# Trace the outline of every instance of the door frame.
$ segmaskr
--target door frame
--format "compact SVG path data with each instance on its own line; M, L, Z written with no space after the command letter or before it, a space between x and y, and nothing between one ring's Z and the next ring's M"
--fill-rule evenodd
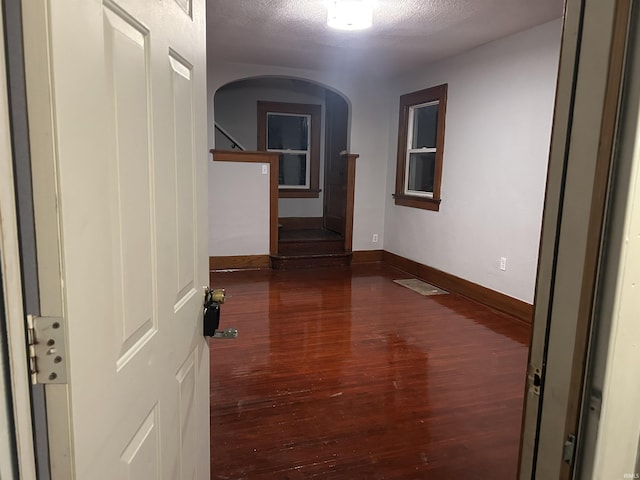
M571 479L575 462L575 445L579 438L579 423L583 402L586 363L593 324L596 288L600 277L600 267L617 127L630 1L567 0L566 4L547 183L535 299L535 309L526 385L518 479L547 478Z
M18 135L27 133L25 124L20 125L20 120L27 121L19 115L26 113L20 109L24 91L16 87L15 82L19 80L22 50L14 48L16 42L20 42L19 33L21 26L19 0L3 0L0 15L0 62L2 70L0 74L0 131L2 135L0 162L0 232L2 281L4 310L6 318L6 334L9 360L8 379L15 431L13 439L15 445L18 474L22 480L36 480L36 459L32 422L38 422L32 414L32 405L27 358L25 314L23 299L24 258L21 254L21 244L25 239L20 227L24 220L25 196L18 196L17 188L24 187L16 171L16 164L25 160ZM45 473L49 469L47 464L41 464ZM29 193L25 195L28 203Z
M346 188L347 186L346 199L345 230L344 241L344 250L348 253L352 252L353 236L354 207L355 203L355 187L356 161L359 157L360 154L346 153L341 156L347 164L346 169L347 179Z
M576 478L622 478L640 474L640 449L638 428L640 393L634 382L628 381L629 375L640 362L637 346L640 330L637 315L639 302L635 290L635 281L640 275L638 226L640 203L640 59L640 6L636 3L632 8L629 41L627 48L618 134L616 141L615 167L609 199L610 205L607 223L607 241L604 246L597 292L597 305L594 317L594 332L591 339L584 390L579 441L577 447Z

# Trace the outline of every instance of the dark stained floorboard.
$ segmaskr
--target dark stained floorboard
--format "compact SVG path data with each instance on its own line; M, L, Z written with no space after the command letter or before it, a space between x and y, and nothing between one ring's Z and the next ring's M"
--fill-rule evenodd
M212 286L227 288L228 301L222 307L221 328L236 327L240 331L237 340L211 340L211 479L345 479L513 480L516 475L520 423L530 327L455 295L424 297L391 281L409 276L379 263L342 268L277 272L268 271L212 273Z

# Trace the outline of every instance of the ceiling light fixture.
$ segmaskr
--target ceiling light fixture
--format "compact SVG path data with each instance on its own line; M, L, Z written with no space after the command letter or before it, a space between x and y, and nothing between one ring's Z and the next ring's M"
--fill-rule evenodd
M373 22L373 4L372 0L330 0L328 3L328 17L327 24L333 28L343 30L362 30L371 27Z

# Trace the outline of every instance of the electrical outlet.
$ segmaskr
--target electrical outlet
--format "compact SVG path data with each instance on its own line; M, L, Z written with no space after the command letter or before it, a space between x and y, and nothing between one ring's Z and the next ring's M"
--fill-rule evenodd
M505 257L501 257L500 260L500 270L505 271L506 271L507 267L507 258Z
M268 173L268 165L264 164L262 166L262 173L263 175L267 175Z
M379 234L373 234L372 241L374 243L378 243L379 238L378 235Z

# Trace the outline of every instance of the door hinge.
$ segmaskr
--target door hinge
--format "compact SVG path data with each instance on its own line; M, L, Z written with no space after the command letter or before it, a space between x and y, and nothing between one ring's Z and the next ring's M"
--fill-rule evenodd
M602 392L597 389L592 389L591 394L589 400L589 410L599 419L601 411L602 399Z
M575 450L576 442L576 438L574 434L569 434L564 444L563 451L563 460L566 464L571 465L573 461Z
M67 353L63 319L59 317L44 317L27 315L27 333L29 356L29 370L32 384L67 384Z

